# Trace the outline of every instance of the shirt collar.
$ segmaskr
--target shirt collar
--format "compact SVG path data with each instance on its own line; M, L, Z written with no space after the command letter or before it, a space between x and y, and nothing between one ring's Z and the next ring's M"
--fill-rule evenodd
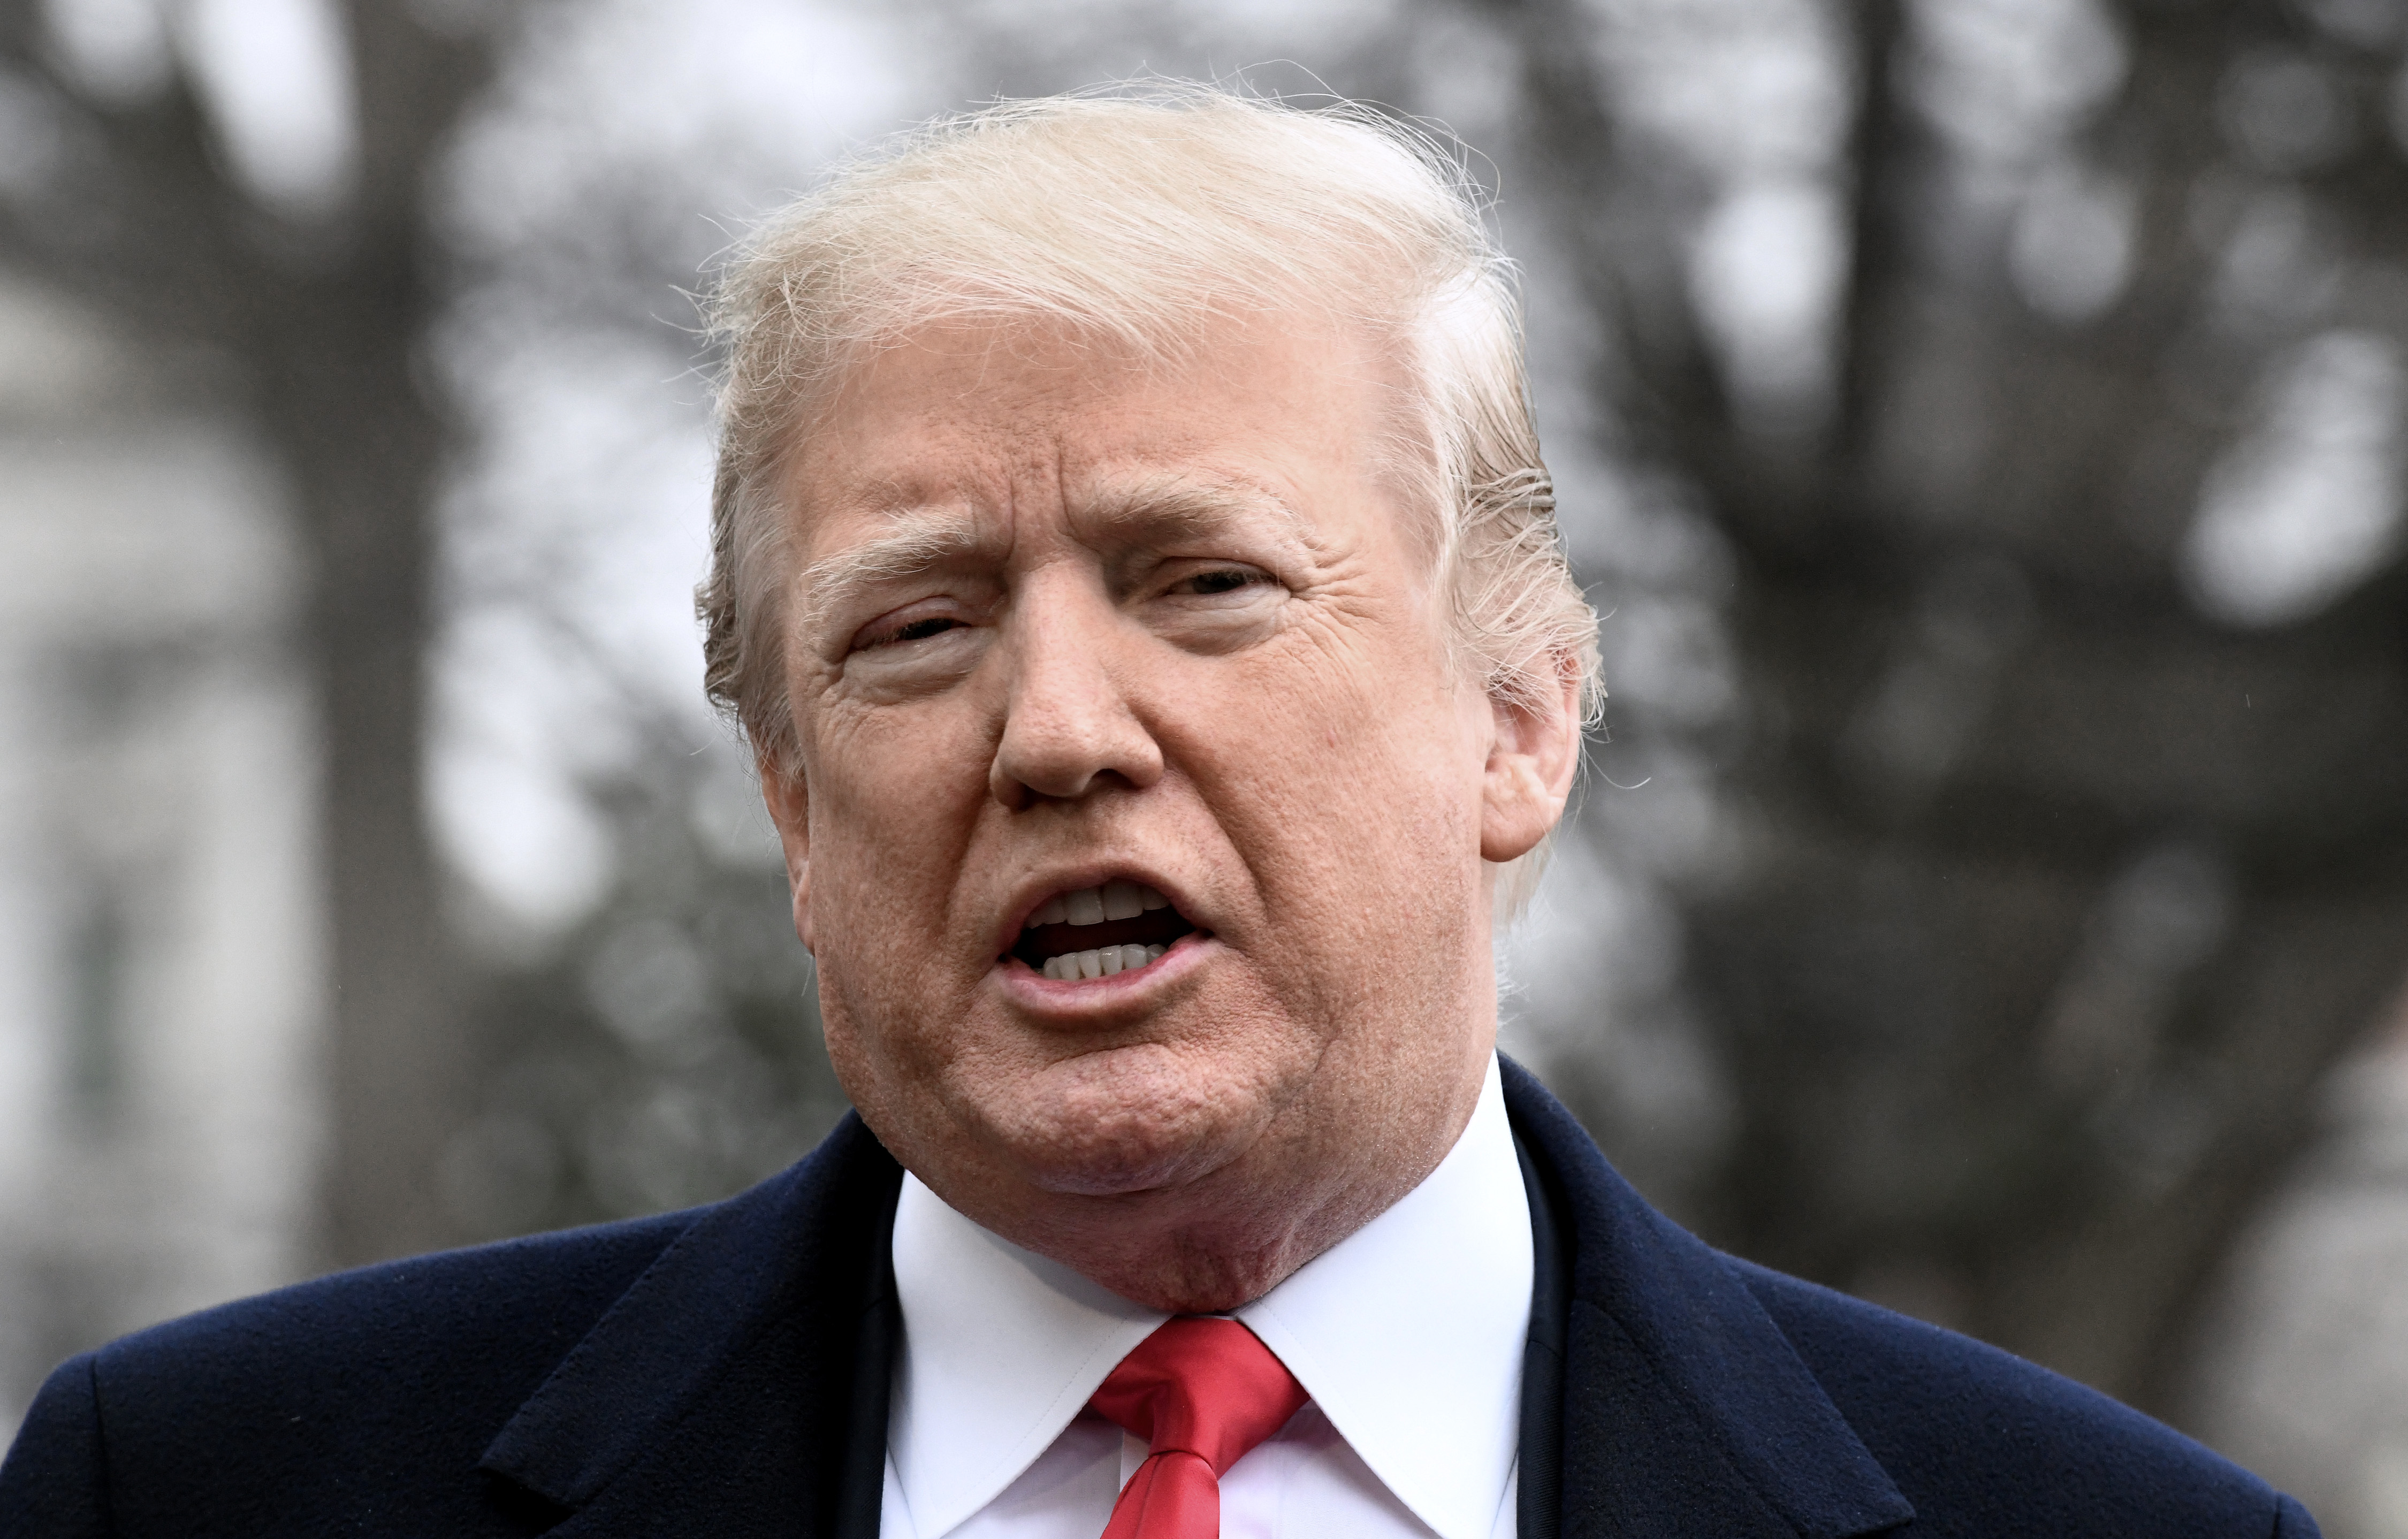
M1441 1539L1486 1539L1511 1478L1518 1436L1520 1374L1533 1274L1527 1203L1493 1057L1472 1117L1452 1151L1412 1193L1236 1315L1280 1357L1365 1464ZM888 1442L896 1479L922 1534L942 1536L985 1506L1053 1444L1119 1360L1168 1316L1121 1299L1054 1262L1009 1244L951 1210L915 1177L907 1175L896 1212L893 1259L904 1327Z

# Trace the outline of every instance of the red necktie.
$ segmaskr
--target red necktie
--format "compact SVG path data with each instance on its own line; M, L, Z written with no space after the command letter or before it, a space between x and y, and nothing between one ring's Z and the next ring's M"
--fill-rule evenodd
M1251 1330L1234 1319L1181 1316L1167 1322L1124 1359L1091 1399L1089 1407L1151 1446L1148 1457L1122 1491L1101 1539L1219 1539L1220 1477L1236 1460L1284 1424L1309 1400L1304 1388Z

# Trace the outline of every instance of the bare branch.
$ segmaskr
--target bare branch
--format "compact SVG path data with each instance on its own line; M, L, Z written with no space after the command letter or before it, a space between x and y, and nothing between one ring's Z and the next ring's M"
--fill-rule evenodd
M1911 153L1893 65L1901 30L1897 0L1868 0L1855 9L1855 78L1858 93L1850 137L1851 210L1849 260L1838 335L1833 341L1839 363L1832 441L1835 453L1855 472L1845 479L1861 485L1874 416L1879 336L1892 300L1891 286L1902 263L1903 214L1897 207L1902 172Z

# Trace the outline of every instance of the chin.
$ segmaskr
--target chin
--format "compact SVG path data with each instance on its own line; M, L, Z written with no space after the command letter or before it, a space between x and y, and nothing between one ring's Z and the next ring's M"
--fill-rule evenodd
M1044 1072L981 1108L996 1143L1031 1186L1047 1192L1081 1197L1123 1197L1188 1186L1237 1161L1259 1140L1271 1120L1272 1105L1256 1086L1217 1075L1198 1084L1198 1076L1181 1072L1175 1055L1149 1047L1093 1055Z

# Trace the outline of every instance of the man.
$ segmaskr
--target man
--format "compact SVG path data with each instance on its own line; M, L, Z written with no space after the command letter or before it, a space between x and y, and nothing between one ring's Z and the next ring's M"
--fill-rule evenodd
M705 617L710 688L743 724L787 857L798 936L816 954L829 1052L858 1112L801 1166L715 1208L368 1269L169 1324L69 1362L48 1385L0 1478L7 1535L325 1533L1029 1536L1750 1534L2311 1535L2298 1505L2159 1426L2009 1357L1713 1253L1645 1208L1535 1082L1496 1057L1492 938L1563 808L1595 686L1594 621L1563 568L1526 400L1508 270L1441 155L1363 111L1302 112L1201 89L1013 104L932 129L853 168L756 235L728 275L719 310L730 354Z

